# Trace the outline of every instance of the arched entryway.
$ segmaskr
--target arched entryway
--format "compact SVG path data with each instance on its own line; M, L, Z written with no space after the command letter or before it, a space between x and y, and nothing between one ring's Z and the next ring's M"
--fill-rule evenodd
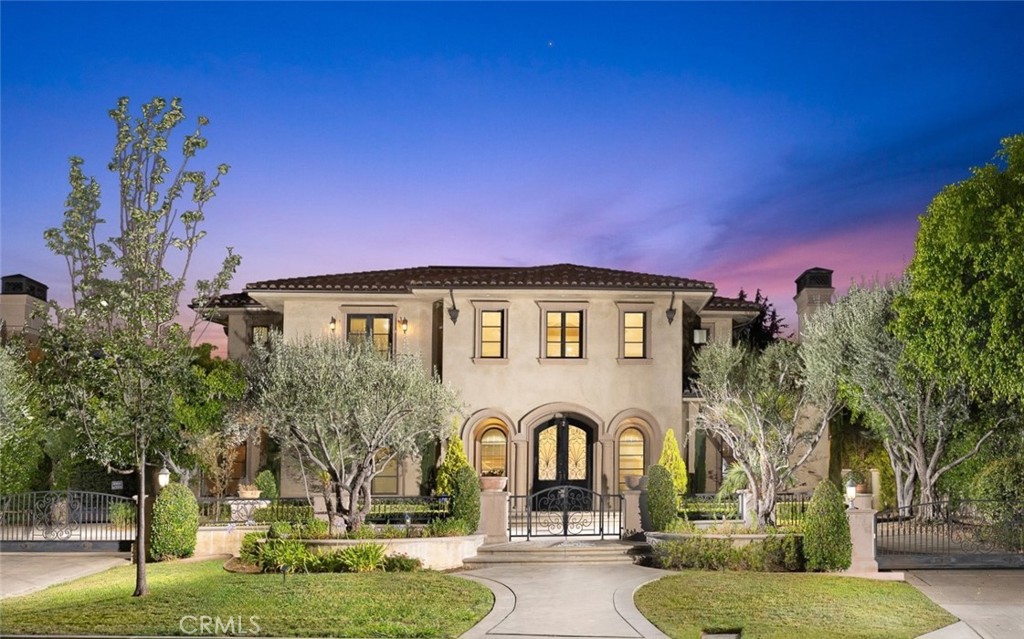
M594 479L594 452L595 430L592 425L571 415L556 415L546 423L536 428L533 435L533 467L532 471L533 483L530 492L535 493L545 489L560 486L574 486L591 489Z

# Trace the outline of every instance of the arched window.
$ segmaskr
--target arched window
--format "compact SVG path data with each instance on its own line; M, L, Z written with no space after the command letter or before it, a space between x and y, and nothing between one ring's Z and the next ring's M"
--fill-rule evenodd
M480 473L485 474L496 474L507 475L507 436L501 428L492 427L487 429L481 436L479 448L480 454Z
M623 430L620 435L618 444L618 482L620 491L626 489L625 477L631 475L642 476L645 471L645 441L642 432L633 426Z

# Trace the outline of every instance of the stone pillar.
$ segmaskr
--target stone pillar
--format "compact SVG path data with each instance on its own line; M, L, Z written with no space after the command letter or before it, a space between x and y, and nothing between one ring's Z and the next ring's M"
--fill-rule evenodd
M844 572L859 575L878 573L878 565L876 559L875 532L875 511L871 509L863 509L855 508L846 510L851 532L852 550L852 562L850 568Z
M509 517L509 493L505 491L484 491L480 493L481 505L481 514L479 532L486 535L485 543L489 544L504 543L509 541L508 531Z
M623 506L622 539L631 539L640 537L645 529L643 522L643 516L641 510L641 496L643 491L639 490L627 490L623 491Z
M757 521L756 508L752 501L752 493L747 489L742 489L737 491L739 502L740 517L743 521L745 526L750 527L756 527Z
M876 511L882 510L881 489L881 473L879 469L873 468L870 471L870 477L872 496L871 508Z

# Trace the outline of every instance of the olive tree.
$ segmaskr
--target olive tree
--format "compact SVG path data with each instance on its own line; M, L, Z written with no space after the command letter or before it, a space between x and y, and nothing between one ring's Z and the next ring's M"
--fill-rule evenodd
M187 327L178 323L181 298L196 249L204 234L205 209L229 168L224 163L214 168L214 178L192 167L198 153L208 145L202 131L209 121L200 116L192 132L175 133L186 117L180 99L155 98L141 106L141 115L134 116L125 97L109 113L115 125L115 145L108 167L117 177L116 209L118 217L113 236L104 240L100 185L84 173L82 158L70 158L70 190L61 227L48 229L44 235L49 249L66 260L71 287L71 305L52 304L54 322L44 328L41 343L44 355L39 367L54 427L70 427L80 434L86 454L115 472L138 476L137 549L146 548L146 470L158 451L177 445L173 431L175 398L188 383L193 356L190 340L198 318ZM229 250L216 277L196 282L194 307L203 311L227 285L240 259ZM135 597L148 594L144 553L138 552ZM169 150L172 144L180 144L180 157Z
M866 287L853 285L847 295L819 311L809 319L803 334L804 344L826 345L813 351L828 360L822 368L835 375L834 381L842 390L843 399L881 441L887 453L895 476L898 508L909 507L917 497L926 510L937 500L936 485L941 476L973 456L1004 421L1011 419L1013 411L1006 412L979 430L970 410L967 388L963 382L945 384L905 357L906 342L893 331L896 314L894 304L907 290L906 282L902 280L884 284L876 283ZM946 454L953 438L972 438L968 451L951 458Z
M837 390L833 376L824 375L821 369L830 365L826 359L809 355L816 345L800 346L787 342L775 342L759 353L741 345L715 343L704 346L694 362L701 375L696 385L704 401L697 416L697 426L717 438L732 449L736 462L746 476L759 529L773 523L777 493L788 486L798 468L808 459L826 431L829 421L838 412Z
M359 527L371 509L371 481L390 461L416 457L447 434L452 416L460 409L455 391L429 375L417 356L380 354L370 343L353 343L337 337L305 337L285 343L279 333L272 334L266 349L257 346L250 363L254 414L285 450L294 451L301 463L318 470L333 531L338 520L348 531Z

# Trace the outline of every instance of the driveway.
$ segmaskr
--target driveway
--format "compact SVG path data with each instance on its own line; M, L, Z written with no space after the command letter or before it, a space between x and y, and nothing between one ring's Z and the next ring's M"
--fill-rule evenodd
M130 562L130 553L38 552L24 552L20 553L0 553L0 599L34 592L58 583L62 583L103 571L112 567L124 565Z
M961 623L924 635L921 639L1019 639L1024 638L1024 570L929 570L906 572L906 582L917 588L936 603L960 619Z

